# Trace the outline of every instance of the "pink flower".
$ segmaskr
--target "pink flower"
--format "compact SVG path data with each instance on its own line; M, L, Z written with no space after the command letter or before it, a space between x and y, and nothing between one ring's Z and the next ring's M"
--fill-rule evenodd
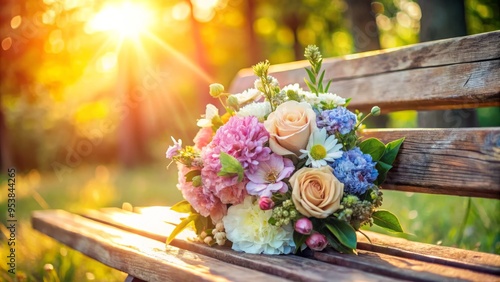
M289 189L286 183L282 181L285 178L289 177L295 168L292 161L289 159L273 153L267 161L260 162L254 173L248 171L245 173L250 181L246 186L247 192L251 195L256 195L270 197L275 192L285 193Z
M275 204L273 200L271 198L264 196L259 198L259 206L261 210L269 210L273 208Z
M318 251L322 251L327 245L327 240L325 235L318 233L313 233L313 234L309 236L306 240L306 244L311 250Z
M177 162L178 170L178 182L177 187L181 192L184 198L190 203L193 208L203 216L210 216L213 222L219 222L222 218L227 212L227 207L216 196L211 193L207 193L200 187L194 187L191 182L186 182L185 178L185 174L192 170L191 169Z
M304 217L296 221L295 226L295 231L296 231L301 234L307 235L311 234L313 227L312 223L308 218Z
M193 141L195 145L195 147L201 150L204 147L208 144L209 144L212 139L213 133L212 128L210 127L202 127L198 132L196 136L194 137Z
M219 157L221 152L225 152L237 159L245 170L252 172L256 170L259 163L266 161L270 158L271 149L265 146L269 139L269 135L262 124L258 122L258 119L252 116L244 117L232 116L227 123L219 128L211 142L203 148L201 155L204 165L202 170L203 188L205 193L211 192L221 200L225 204L237 204L242 202L247 193L245 186L248 180L245 176L242 183L237 181L237 176L230 177L216 175L220 172L221 166Z

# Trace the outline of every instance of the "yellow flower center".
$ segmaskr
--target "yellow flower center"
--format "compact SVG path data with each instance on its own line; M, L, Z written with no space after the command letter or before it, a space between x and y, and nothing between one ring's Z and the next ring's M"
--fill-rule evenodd
M318 160L324 159L327 155L327 152L324 146L320 144L317 144L311 147L310 154L313 159Z
M277 177L278 177L278 173L274 172L276 171L272 171L268 173L266 177L266 181L269 183L276 183Z

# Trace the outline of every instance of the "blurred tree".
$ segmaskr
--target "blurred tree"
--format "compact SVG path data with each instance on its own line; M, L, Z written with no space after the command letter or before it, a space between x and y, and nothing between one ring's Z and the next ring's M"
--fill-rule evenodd
M422 42L454 37L463 36L467 35L465 19L465 8L463 0L436 0L432 1L420 1L422 13L420 37L420 41ZM478 125L476 113L475 109L461 109L457 110L435 111L422 111L418 113L418 123L420 127L472 127Z

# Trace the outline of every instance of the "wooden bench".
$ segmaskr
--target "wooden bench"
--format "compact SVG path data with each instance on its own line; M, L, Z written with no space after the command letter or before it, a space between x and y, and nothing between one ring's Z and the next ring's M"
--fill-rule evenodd
M500 256L496 255L414 242L366 231L372 242L358 236L358 256L341 254L328 250L321 252L310 252L301 257L295 255L273 256L244 254L233 251L228 247L211 247L184 239L192 233L185 231L167 247L164 242L182 216L163 207L148 207L128 211L116 208L84 211L78 215L59 210L36 211L32 215L32 224L34 228L95 259L129 274L128 281L252 281L278 281L285 280L308 281L337 281L344 280L385 281L402 280L425 281L470 280L479 281L500 281ZM329 79L333 79L332 90L339 95L353 98L350 106L366 112L374 105L379 105L385 113L393 111L474 108L500 105L500 31L413 45L403 48L358 54L339 58L325 59L323 64ZM374 136L386 141L405 136L406 140L383 188L394 190L500 199L500 127L488 128L418 129L371 129L365 131L364 136ZM294 82L303 83L305 61L272 66L271 73L284 85ZM251 87L255 79L250 69L239 71L229 91L236 93Z

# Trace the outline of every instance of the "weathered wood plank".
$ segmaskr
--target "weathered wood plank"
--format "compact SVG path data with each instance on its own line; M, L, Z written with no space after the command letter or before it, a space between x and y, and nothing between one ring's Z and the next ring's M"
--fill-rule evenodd
M98 260L107 265L130 274L134 277L147 281L248 281L252 279L267 281L285 281L285 279L228 263L206 256L177 248L172 246L165 246L164 243L128 232L85 218L59 210L35 211L32 216L32 224L34 228L81 252L90 257Z
M358 255L350 255L337 253L329 248L322 252L311 252L310 256L318 260L330 263L363 270L389 276L394 278L407 279L413 281L494 281L499 279L498 276L447 266L410 259L387 255L382 253L378 253L366 251L358 250Z
M358 233L358 244L357 248L373 252L382 253L394 256L403 257L428 262L451 266L498 275L500 275L500 256L487 253L471 251L465 251L461 249L414 242L401 238L393 237L365 230L363 232L370 238L371 243L362 235Z
M373 129L364 131L363 136L380 138L384 143L402 137L406 137L393 168L388 175L386 182L382 185L384 189L440 194L494 198L500 199L500 128L458 128L454 129Z
M324 60L323 66L326 71L325 80L333 80L331 91L343 97L353 98L350 108L365 111L378 104L385 112L400 110L423 110L461 108L472 108L485 106L500 105L500 30L473 36L455 38L423 43L395 49L377 51ZM298 83L305 89L304 79L305 75L304 67L308 66L307 60L272 66L270 73L279 80L282 86L292 83ZM240 71L232 83L230 93L236 93L252 87L256 78L249 68Z
M437 266L430 262L430 258L440 254L428 255L424 254L407 260L405 257L397 256L396 252L396 256L380 254L386 260L400 264L407 263L413 267L408 267L399 275L393 274L398 272L398 268L388 271L379 261L380 267L370 268L365 267L375 263L370 254L366 259L365 255L352 258L352 256L340 255L333 258L336 260L343 260L343 256L345 256L345 262L341 262L335 261L335 264L349 267L401 279L407 279L425 281L431 281L462 278L466 277L474 281L473 277L491 278L495 276L481 273L484 269L490 270L495 267L488 265L481 269L481 262L474 263L477 267L473 269L480 272L469 270L472 263L466 262L451 267L444 264ZM297 259L297 256L283 256L279 257L278 261L269 261L275 257L261 256L257 259L253 255L236 253L228 249L211 248L204 245L188 242L184 240L179 240L174 243L177 247L217 258L240 265L248 266L243 258L249 258L251 261L256 260L260 261L259 266L253 267L263 267L262 271L274 271L272 273L286 278L293 279L291 275L284 272L275 273L276 269L274 268L269 269L269 265L280 264L278 263L295 265L292 270L297 269L296 264L304 259L298 258L298 262L287 262L287 259ZM103 221L109 224L116 224L113 218L121 218L124 220L117 224L123 228L129 229L134 232L138 232L146 236L162 240L169 234L168 227L161 233L156 232L151 232L140 225L145 221L143 216L133 214L116 209L106 209L101 213L97 211L92 211L89 216L94 219ZM451 248L443 247L439 247L442 252L450 253ZM500 257L486 254L485 258L494 258L496 262ZM419 243L414 243L416 253L419 249ZM329 263L334 262L331 257L324 259ZM126 214L129 220L125 220L126 217L116 216L121 214ZM470 258L477 252L466 255ZM317 269L311 269L313 273L317 273ZM441 273L446 273L446 277L441 275ZM308 268L301 267L301 271ZM311 277L309 273L305 277ZM389 240L390 236L385 238Z
M226 247L210 247L204 244L194 243L188 240L180 239L174 239L171 245L179 248L208 256L237 265L275 275L284 278L296 281L322 281L334 279L336 281L354 281L352 279L366 281L394 281L394 279L344 267L324 263L291 255L283 256L255 255L236 252ZM119 209L108 208L100 211L90 210L81 215L91 219L118 227L149 238L164 242L175 226L159 220L142 215L124 211ZM165 219L170 222L177 220L177 216ZM170 213L165 210L165 214ZM150 228L156 226L153 230Z

